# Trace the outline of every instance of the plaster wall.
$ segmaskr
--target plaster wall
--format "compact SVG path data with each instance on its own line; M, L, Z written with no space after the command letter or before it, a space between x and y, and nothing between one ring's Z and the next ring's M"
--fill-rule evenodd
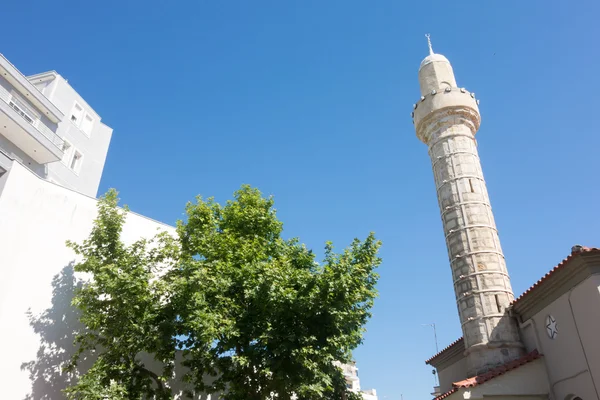
M525 346L526 352L531 352L536 349L541 352L541 349L539 348L537 335L538 333L534 325L530 323L525 324L521 324L519 328L522 341Z
M112 134L112 129L101 122L101 118L62 76L57 75L53 81L51 88L46 96L66 115L63 121L59 124L57 134L67 141L83 155L80 172L76 173L68 167L70 160L65 158L62 162L56 162L48 164L48 177L60 184L89 196L96 197ZM76 126L70 119L73 108L76 102L94 119L93 128L89 136Z
M4 176L4 184L0 197L0 310L0 354L2 358L0 373L3 382L11 382L3 386L2 399L24 399L29 393L35 398L63 399L60 391L66 384L59 368L60 364L68 359L72 346L72 331L76 323L76 316L70 302L75 287L72 265L76 257L65 245L66 240L81 241L87 237L96 214L96 200L92 198L41 179L19 163L13 162L9 171ZM130 212L123 233L123 239L127 242L132 242L142 237L151 237L159 230L174 232L172 227ZM28 317L28 310L32 312L33 319Z
M463 380L467 378L467 362L464 357L443 369L438 369L438 376L440 388L441 392L444 393L452 389L452 383L457 382Z
M535 328L539 346L545 362L550 384L557 400L562 400L571 395L579 396L583 399L600 399L597 391L600 381L600 343L598 339L600 330L600 275L592 275L540 311L530 321ZM558 333L553 340L548 334L546 326L546 318L550 315L556 320Z
M7 138L0 133L0 149L9 155L13 158L18 159L22 164L27 166L28 168L39 176L45 178L47 175L47 171L46 166L38 163L30 157L17 146L13 143Z
M547 399L551 398L548 394L548 383L542 359L538 359L486 382L469 388L462 388L448 397L448 400L454 400L463 399L467 400L484 399L504 400L505 399L515 400L526 399L532 400L537 399Z

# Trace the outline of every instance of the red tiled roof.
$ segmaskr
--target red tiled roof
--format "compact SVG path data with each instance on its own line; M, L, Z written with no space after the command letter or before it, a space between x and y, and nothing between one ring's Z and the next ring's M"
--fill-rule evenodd
M573 250L570 255L561 262L551 270L535 283L528 289L511 303L513 305L521 300L533 291L534 291L542 284L552 275L557 271L564 268L578 255L585 253L600 253L600 248L594 248L582 247L574 246Z
M433 399L436 400L441 400L449 396L459 390L456 388L454 388L449 391Z
M455 341L442 350L425 361L426 364L428 364L436 358L441 355L445 352L449 350L455 346L462 343L463 341L463 337L461 337Z
M475 376L452 384L453 388L449 391L435 398L434 400L440 400L445 398L459 390L457 389L472 387L482 384L519 367L535 360L542 356L537 349L524 356L501 366L495 368L483 374Z

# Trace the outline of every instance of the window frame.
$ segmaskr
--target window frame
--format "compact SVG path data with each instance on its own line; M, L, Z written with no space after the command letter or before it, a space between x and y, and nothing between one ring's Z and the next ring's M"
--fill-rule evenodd
M83 164L84 154L80 151L77 149L75 147L70 158L70 163L69 161L68 167L71 171L77 175L79 175L81 171L82 165ZM76 160L76 155L77 155L81 156ZM72 166L75 161L76 165L74 167Z
M80 125L79 124L79 128L86 136L90 137L94 126L95 120L95 119L91 114L84 110L85 111ZM89 116L90 123L89 128L89 132L88 132L83 128L84 124L84 122Z
M75 100L71 109L69 120L72 124L78 128L78 130L82 132L86 137L90 138L95 122L95 118L93 113L87 111L87 109L80 104L77 100ZM77 121L73 121L72 118L75 114L74 115L74 111L77 107L81 109L81 118ZM89 118L91 122L88 134L83 128L83 124L86 117L90 117Z
M75 148L71 142L67 139L63 137L63 156L61 160L62 163L67 167L69 167L69 161ZM69 146L65 149L66 145L68 145Z
M80 124L81 126L81 121L82 121L85 114L85 109L76 101L74 101L74 103L71 109L69 120L72 124L79 128ZM77 107L81 110L80 119L73 120L73 116L76 116L74 112Z
M63 137L63 143L64 141L63 147L68 146L66 150L63 150L64 154L61 162L65 167L78 176L80 174L83 162L84 157L84 153L77 148L67 139ZM74 168L71 167L73 164L76 154L80 154L80 158Z

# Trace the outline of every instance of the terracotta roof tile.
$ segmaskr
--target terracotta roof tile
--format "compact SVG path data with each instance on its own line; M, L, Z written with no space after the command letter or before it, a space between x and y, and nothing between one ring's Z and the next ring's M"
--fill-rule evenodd
M566 267L570 262L573 259L577 256L583 253L600 253L600 248L591 248L580 246L574 246L571 254L551 270L535 283L528 289L511 303L513 305L517 303L533 291L534 291L542 284L552 275L557 271Z
M455 341L442 350L425 361L426 364L428 364L436 358L452 348L457 345L463 343L463 337L461 337Z
M493 369L483 374L453 383L453 388L447 392L433 399L435 400L441 400L449 396L457 391L461 388L473 387L482 384L506 373L541 357L543 356L536 349L524 356L501 366Z
M456 388L454 388L449 391L433 399L436 400L441 400L449 396L459 390Z

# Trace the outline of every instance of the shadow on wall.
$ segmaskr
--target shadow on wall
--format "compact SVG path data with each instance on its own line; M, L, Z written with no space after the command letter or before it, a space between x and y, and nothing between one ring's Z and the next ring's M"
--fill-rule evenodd
M28 400L59 399L66 398L61 391L74 382L75 378L72 374L63 373L62 368L69 362L71 355L75 349L74 342L75 337L82 327L78 319L79 313L77 309L70 304L76 290L81 284L76 281L73 268L74 262L71 262L65 267L53 278L52 283L53 290L51 307L45 310L39 315L35 315L28 310L28 316L32 329L40 338L40 346L37 352L35 360L22 363L21 370L28 370L32 386L31 391L24 399Z
M78 364L78 372L74 374L63 373L62 368L66 366L75 350L74 340L77 335L84 327L79 321L79 312L77 308L72 306L71 302L77 289L83 284L75 278L73 261L65 267L52 280L52 296L51 307L36 315L28 311L29 324L40 339L40 346L37 352L35 360L23 363L20 369L28 371L31 384L31 391L23 400L55 400L66 399L63 390L75 383L81 371L85 371L93 364L93 358L86 358L84 353ZM182 398L184 390L181 383L170 382L176 398ZM149 368L158 370L160 366L149 356L139 356ZM211 395L199 393L194 395L194 399L203 400L211 400ZM179 361L176 365L175 376L182 376L185 372ZM177 354L180 362L181 354Z

